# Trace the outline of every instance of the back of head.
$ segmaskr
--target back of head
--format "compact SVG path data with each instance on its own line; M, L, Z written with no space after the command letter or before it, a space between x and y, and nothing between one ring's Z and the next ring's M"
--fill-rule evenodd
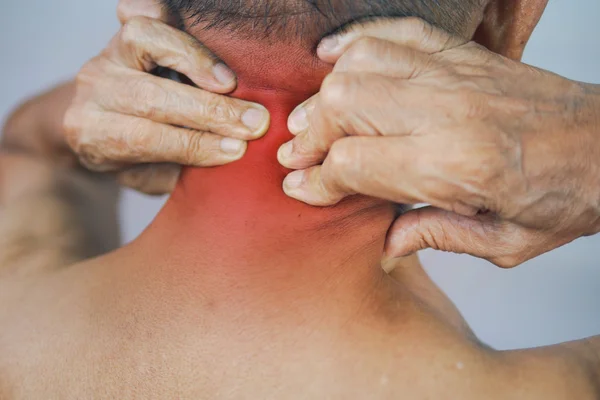
M162 0L169 12L180 19L185 27L200 23L210 29L217 29L231 34L256 37L258 35L274 38L279 41L299 41L316 43L321 37L355 23L377 18L420 17L433 25L458 35L467 35L473 21L480 20L485 0Z

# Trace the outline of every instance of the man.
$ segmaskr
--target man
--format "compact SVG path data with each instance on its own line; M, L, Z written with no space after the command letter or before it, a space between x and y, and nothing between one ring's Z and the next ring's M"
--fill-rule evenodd
M300 103L316 92L331 66L317 61L312 50L323 34L361 16L409 13L431 18L447 29L465 28L464 35L472 34L482 18L483 4L464 2L422 8L406 3L383 3L374 8L325 8L301 3L275 4L267 15L261 7L237 9L207 8L211 3L181 5L180 15L197 12L214 22L193 24L184 17L185 27L239 74L239 84L233 96L263 104L271 112L271 127L265 137L249 144L241 161L212 169L186 169L168 204L147 231L134 243L102 257L70 266L68 262L51 269L36 261L44 252L19 253L19 259L7 260L0 286L0 323L5 328L0 334L0 397L5 398L385 398L594 398L597 394L596 361L584 342L534 351L497 353L478 343L454 309L410 258L397 268L395 280L384 274L379 264L387 230L394 216L393 203L362 197L351 197L330 208L313 208L286 197L280 187L288 171L277 162L277 148L291 137L286 127L287 116ZM14 154L9 170L3 168L3 185L12 198L3 199L11 216L18 210L23 217L35 210L41 186L56 184L43 194L57 207L49 215L59 221L79 192L77 188L91 184L90 178L57 175L50 167ZM75 259L101 252L70 248L77 241L48 245L49 231L42 225L14 223L10 239L21 233L25 247L33 240L49 251L59 245ZM141 33L158 23L148 19L134 19L127 28ZM68 232L94 232L81 217ZM241 25L233 40L222 35L231 22ZM112 208L95 197L100 211ZM31 257L31 269L22 268L25 257Z

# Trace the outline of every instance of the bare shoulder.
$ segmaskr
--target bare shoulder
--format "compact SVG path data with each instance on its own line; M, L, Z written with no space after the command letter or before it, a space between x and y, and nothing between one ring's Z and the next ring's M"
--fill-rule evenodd
M370 335L379 345L372 349L372 366L389 366L382 369L372 368L391 389L387 394L400 393L410 394L409 398L448 398L448 393L452 393L452 397L466 400L477 399L504 399L508 398L542 400L599 399L600 379L580 351L575 352L568 346L563 345L516 351L496 351L478 340L449 301L430 280L418 272L411 276L416 269L396 272L395 279L401 278L400 298L387 301L392 309L403 311L387 314L387 324L376 326Z
M104 263L102 259L86 261L52 269L42 268L35 273L16 273L6 274L0 278L0 358L0 400L29 399L47 395L58 398L83 398L64 393L56 393L50 389L60 382L75 393L81 388L80 382L69 382L68 376L75 376L75 372L89 370L92 366L87 364L87 357L93 343L96 339L97 318L96 311L99 302L97 284L105 285L100 274Z
M555 349L532 349L513 352L495 351L444 322L434 319L424 318L411 327L405 325L405 331L392 340L388 339L388 353L381 351L377 362L393 366L383 380L393 387L391 393L411 393L410 398L448 398L448 393L452 393L451 397L466 400L491 399L566 400L574 399L595 400L600 398L600 383L597 377L581 358Z

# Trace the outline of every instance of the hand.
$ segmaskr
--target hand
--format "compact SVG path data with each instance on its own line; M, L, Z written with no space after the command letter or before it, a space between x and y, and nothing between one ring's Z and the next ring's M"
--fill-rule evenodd
M242 157L246 149L246 141L261 137L267 131L269 116L265 108L259 105L223 96L235 88L236 82L234 74L191 36L155 19L140 16L132 17L137 11L134 7L121 7L118 14L125 24L103 52L84 66L77 78L76 96L64 119L66 138L84 166L97 171L117 171L121 183L149 193L168 193L175 184L179 171L179 164L195 166L214 166L229 163ZM158 66L167 67L188 77L198 88L149 74Z
M598 88L569 80L497 55L474 43L465 43L415 19L371 24L323 42L318 50L320 58L336 65L324 82L321 91L290 115L289 128L297 137L279 150L279 161L286 167L299 170L290 174L283 185L287 195L311 204L323 206L336 203L346 196L358 193L407 204L426 203L432 206L407 212L395 222L389 234L386 251L389 256L403 256L427 247L482 257L502 267L511 267L582 236L598 232L600 211L597 177L598 143Z

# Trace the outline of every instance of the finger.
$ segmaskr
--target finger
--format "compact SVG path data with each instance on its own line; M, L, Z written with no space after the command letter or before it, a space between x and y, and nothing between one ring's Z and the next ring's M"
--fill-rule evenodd
M226 138L210 133L175 127L141 118L101 112L91 112L85 119L88 125L80 127L75 131L81 134L70 135L67 128L67 139L69 144L89 168L106 170L107 165L114 165L164 162L203 167L222 165L240 159L246 151L247 143L238 139Z
M172 192L176 185L181 171L181 166L174 164L144 164L130 167L118 173L117 178L119 183L124 186L151 195L164 195Z
M402 79L411 79L417 76L420 71L425 70L431 63L431 57L427 54L406 46L396 45L378 38L365 37L357 40L351 44L339 59L335 65L334 72L357 72L379 74Z
M324 96L316 97L311 101L296 108L289 117L288 123L290 130L295 136L292 140L282 145L278 151L278 161L288 169L304 169L322 162L333 142L346 136L346 131L337 123L341 122L341 118L335 118L333 109L328 106L330 91L326 88ZM323 84L324 89L329 85Z
M324 180L323 175L322 166L316 166L311 168L292 172L284 179L283 186L284 192L290 197L313 206L329 206L337 204L345 197L354 194L346 188L342 186L334 179Z
M290 142L283 145L277 155L281 164L290 169L304 169L322 162L334 142L346 136L358 135L363 136L378 136L383 132L404 135L411 133L411 127L405 125L404 120L398 117L401 113L396 110L400 105L397 100L391 97L390 85L399 85L391 78L373 74L358 73L354 74L340 73L333 73L326 78L318 95L314 101L313 110L295 110L290 118L296 118L301 112L305 115L307 128L301 132ZM387 109L394 110L387 113Z
M98 104L104 109L152 120L158 122L245 140L257 139L266 133L270 120L268 111L260 105L212 93L176 82L135 71L127 71L127 74L119 74L115 78L96 83Z
M415 51L409 48L397 46L389 46L387 42L378 39L366 38L356 42L341 58L334 70L337 74L330 74L322 85L321 92L296 108L291 114L288 121L288 128L297 138L294 142L283 146L279 155L279 160L284 166L295 169L306 168L323 160L329 148L334 141L348 134L378 134L373 129L367 130L363 129L375 124L358 124L362 130L356 129L348 132L338 129L340 125L352 129L353 125L344 121L356 111L363 115L370 115L366 112L370 109L378 116L381 109L381 101L374 102L372 96L374 94L379 97L381 92L377 87L386 88L398 83L389 81L389 77L410 79L420 67L426 67L429 61L427 55ZM372 74L385 74L387 79L376 76ZM397 122L393 127L397 129L401 126ZM315 110L318 104L319 109Z
M406 256L422 249L429 248L456 253L464 253L487 260L500 267L511 268L558 246L554 236L549 236L537 231L527 229L498 219L490 214L467 217L433 207L426 207L409 211L396 220L389 232L386 244L386 255L394 257Z
M117 7L117 15L121 24L124 24L131 19L138 16L142 16L157 19L166 22L170 22L168 13L165 7L159 2L155 0L120 0Z
M347 196L357 193L406 204L411 204L420 202L408 192L404 188L400 180L402 173L411 162L414 154L414 150L410 142L404 143L396 143L388 138L348 137L335 142L322 166L313 167L308 169L293 172L284 180L284 190L288 196L315 206L323 206L335 204Z
M202 88L217 93L228 93L236 87L236 79L234 73L214 56L209 50L204 47L192 36L157 20L144 17L136 17L127 21L119 33L113 40L106 53L113 62L126 67L143 71L151 71L157 66L169 68L189 77L193 83Z
M313 205L332 204L333 200L350 193L356 193L391 201L400 204L415 204L424 203L469 216L475 215L481 207L480 203L485 200L483 194L464 184L464 176L471 177L469 165L461 169L465 162L464 154L449 153L447 143L431 136L383 137L364 137L346 137L335 142L319 171L320 179L307 179L288 192L290 196Z
M347 31L340 34L335 34L324 39L320 44L317 51L320 58L326 62L335 63L352 43L363 37L372 37L388 41L426 53L432 54L464 44L468 41L452 35L418 18L404 18L402 19L376 20L365 24L356 24Z
M308 128L309 123L308 118L314 110L318 100L318 94L316 94L295 108L288 118L288 129L292 135L296 135L302 132Z

